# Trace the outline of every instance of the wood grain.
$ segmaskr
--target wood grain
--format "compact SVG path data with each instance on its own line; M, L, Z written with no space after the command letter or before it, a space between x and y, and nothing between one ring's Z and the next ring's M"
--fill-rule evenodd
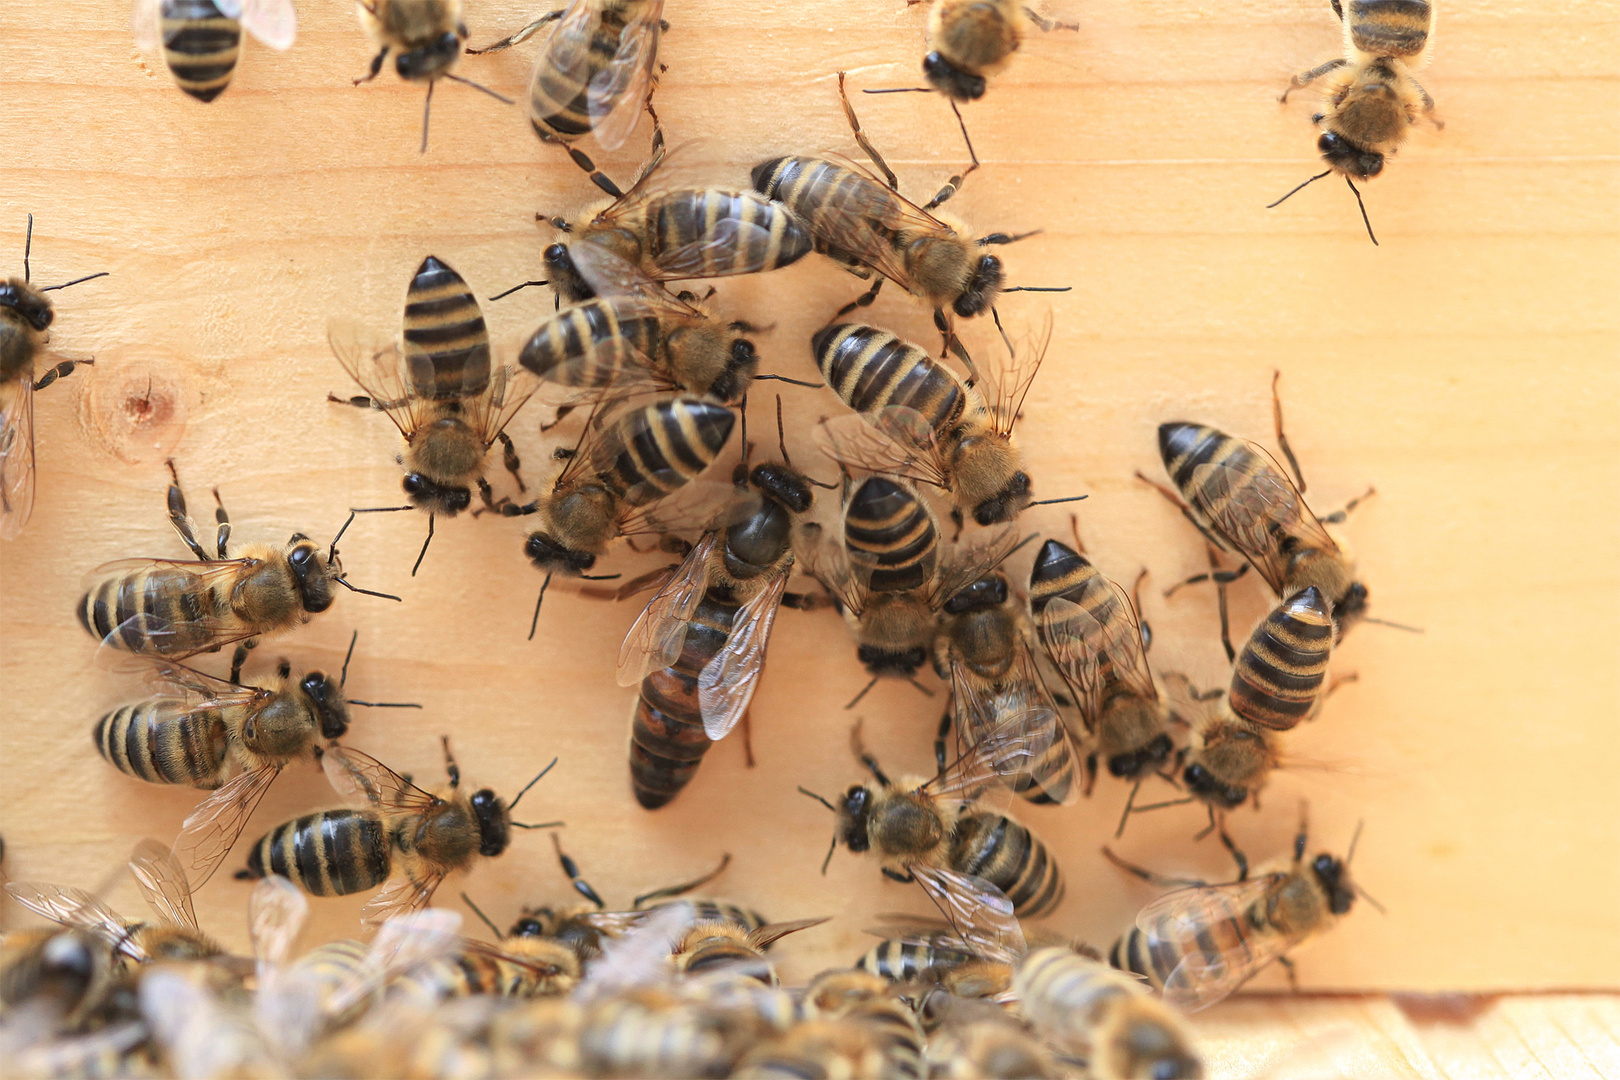
M1488 2L1445 6L1429 85L1448 127L1420 131L1365 195L1383 246L1367 243L1348 191L1322 183L1269 212L1263 206L1315 170L1309 100L1275 103L1289 75L1332 55L1339 39L1325 3L1282 0L1263 5L1072 4L1084 30L1039 37L968 118L982 161L955 208L979 228L1045 232L1006 251L1011 279L1074 292L1006 298L1002 315L1019 328L1054 310L1058 332L1019 429L1042 495L1084 493L1083 534L1105 571L1127 580L1145 565L1161 587L1202 565L1197 538L1132 472L1158 473L1154 426L1187 417L1270 443L1269 379L1279 367L1291 439L1321 511L1377 485L1349 526L1378 613L1427 632L1359 628L1336 662L1361 676L1289 744L1296 762L1232 828L1257 860L1285 853L1298 799L1310 799L1315 847L1342 852L1358 820L1367 822L1354 872L1390 914L1359 910L1300 963L1308 989L1485 990L1614 986L1620 967L1620 736L1611 684L1620 637L1620 365L1617 4ZM94 888L144 835L171 837L197 796L127 781L95 757L88 728L132 691L92 667L93 648L71 614L82 573L114 557L182 554L162 514L164 454L172 451L197 503L217 484L244 541L331 535L350 508L398 501L397 436L387 422L324 403L347 385L323 338L333 313L395 326L409 272L432 251L488 296L540 271L537 211L574 214L593 199L581 173L529 135L520 112L456 85L437 93L430 152L417 153L422 91L386 76L356 89L369 47L345 3L303 3L298 44L285 56L249 46L230 91L209 107L187 99L133 47L123 14L91 0L18 0L1 8L0 252L20 253L25 213L36 214L33 270L44 281L109 269L113 276L59 294L56 345L99 362L38 396L40 502L27 533L0 551L0 819L10 876ZM345 594L330 612L260 655L331 665L356 628L355 693L424 703L422 714L360 715L353 742L419 777L438 775L437 735L450 732L469 778L511 793L555 754L562 758L523 811L567 820L564 841L610 903L735 857L723 890L781 919L836 915L783 950L790 979L859 955L872 913L927 904L846 852L817 877L831 821L793 787L832 791L856 779L843 705L864 678L835 615L783 613L754 712L754 770L735 739L715 749L685 796L657 815L637 810L626 791L625 741L633 694L613 685L615 646L636 612L554 588L534 642L524 639L539 577L521 556L522 522L444 521L419 577L409 578L423 523L403 514L352 528L342 554L357 584L402 593L403 606ZM853 150L833 88L838 68L860 89L913 82L924 13L889 0L749 3L672 0L660 115L716 183L743 184L751 164L781 151ZM1053 928L1106 946L1151 896L1100 859L1126 793L1106 783L1088 804L1021 813L1057 849L1071 884ZM809 377L808 334L857 288L823 261L721 285L726 310L776 329L759 341L769 369ZM933 97L903 95L858 100L865 125L913 193L931 192L963 159L950 113ZM449 906L462 886L500 920L567 891L545 837L532 834L439 896ZM1222 673L1211 598L1190 590L1167 602L1149 590L1155 664L1212 684ZM942 699L885 684L861 704L872 748L896 770L924 770ZM1221 878L1230 870L1217 845L1190 841L1202 817L1188 808L1138 818L1120 849L1157 867ZM334 798L313 769L280 779L246 836ZM241 947L245 887L222 872L197 898L203 926ZM523 90L531 49L465 62L462 72L512 96ZM533 13L518 0L468 0L475 44L511 31ZM549 303L535 290L485 307L499 340L530 330ZM795 458L812 461L806 422L840 408L828 395L788 388ZM926 312L889 291L873 318L928 344ZM320 902L310 941L353 932L359 900ZM527 415L513 429L532 479L544 479L549 447ZM616 177L632 174L646 131L605 160ZM1244 628L1265 609L1252 583L1233 595ZM1062 536L1069 522L1055 506L1025 523ZM629 574L657 563L621 552L611 561ZM109 896L123 910L140 903L126 879ZM1413 1043L1390 1038L1422 1077Z

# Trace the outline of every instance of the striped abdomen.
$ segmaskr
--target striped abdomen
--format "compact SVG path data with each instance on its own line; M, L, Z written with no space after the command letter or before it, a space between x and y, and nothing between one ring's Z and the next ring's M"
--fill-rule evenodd
M939 558L939 534L932 515L913 490L883 476L868 476L855 488L846 504L843 524L844 542L852 563L863 572L869 571L868 589L875 593L905 592L921 588L934 578Z
M922 349L882 329L856 324L839 324L817 331L811 343L819 368L829 386L854 410L870 417L889 406L903 406L917 411L935 432L944 435L959 421L968 403L966 391L956 376Z
M431 254L422 261L409 284L403 318L403 343L408 391L412 396L444 401L476 396L486 390L492 372L487 328L472 290L457 272Z
M1292 493L1293 513L1304 512L1295 485L1275 467L1271 459L1246 442L1209 427L1183 422L1161 424L1159 431L1160 452L1168 474L1189 505L1205 523L1228 516L1265 521L1271 546L1290 542L1276 517L1285 516L1277 511L1258 513L1256 508L1278 506L1279 493ZM1247 556L1267 543L1257 537L1235 537L1227 539L1240 542ZM1227 508L1235 505L1241 509L1229 516Z
M490 995L514 998L532 996L536 981L526 968L487 953L465 951L453 958L440 958L418 966L392 985L410 992L415 992L430 1000L465 997L475 995Z
M622 384L623 348L627 343L649 359L664 360L665 342L659 319L654 316L620 317L612 299L597 298L571 305L541 325L525 343L518 361L543 379L565 387L602 388Z
M1260 622L1236 660L1227 698L1232 711L1244 720L1274 730L1289 730L1308 716L1316 706L1333 649L1334 625L1322 592L1312 585L1288 598Z
M885 939L862 956L856 966L870 973L894 982L909 982L921 980L924 976L966 963L975 958L965 952L899 939Z
M689 625L679 658L672 667L656 670L644 678L632 718L630 765L632 787L639 805L655 810L671 802L691 779L711 743L704 730L697 685L698 676L726 642L739 605L731 600L721 600L712 589L700 602Z
M1065 887L1059 868L1044 844L1022 825L999 813L979 812L966 815L958 820L952 835L950 867L959 872L982 878L999 888L1013 905L1015 915L1020 918L1036 917L1049 913L1062 902Z
M278 873L314 896L348 895L375 887L388 879L391 867L391 848L386 826L376 814L358 810L342 809L306 814L277 827L254 844L248 855L248 873L255 878Z
M204 790L220 787L226 762L227 730L221 711L196 709L185 699L155 698L118 708L103 716L96 724L92 735L99 753L123 773L153 783L190 785Z
M577 61L570 60L571 71L561 70L549 51L551 43L536 65L529 88L529 112L531 124L539 138L564 142L576 140L591 130L593 125L588 102L588 89L591 82L611 64L620 47L623 31L636 13L653 0L634 0L628 3L609 3L597 1L602 10L600 20L588 45L588 59L580 70ZM623 107L636 107L637 103L628 103Z
M1357 50L1380 57L1415 57L1423 52L1433 24L1433 6L1424 0L1350 0L1347 16L1352 46Z
M1094 1075L1123 1076L1204 1076L1202 1065L1178 1016L1163 1004L1148 997L1145 985L1115 969L1065 948L1047 947L1030 952L1016 968L1013 987L1021 1012L1046 1042L1062 1051L1089 1059Z
M857 214L871 230L892 241L896 234L882 222L901 220L903 208L886 187L849 168L818 158L784 157L760 163L751 173L754 190L785 205L811 227L815 250L849 266L861 268L865 264L857 255L839 246L836 239L847 227L845 223L851 214Z
M216 640L219 620L232 617L226 595L185 568L159 566L110 577L82 597L78 612L81 625L96 639L106 639L112 647L134 652L174 656L204 650Z
M693 259L689 252L698 251L701 267L680 276L706 278L768 271L794 263L812 249L812 239L807 227L781 205L754 192L731 191L715 188L686 188L655 195L640 208L646 222L639 235L647 259L660 266L673 259L683 271L690 269Z
M1013 777L1010 786L1022 797L1037 804L1060 804L1068 798L1076 776L1075 754L1054 704L1041 686L1031 681L1021 681L1005 685L985 699L989 706L987 713L970 722L974 728L963 732L976 743L997 726L1015 716L1025 716L1031 724L1036 713L1043 714L1041 729L1051 736L1042 752ZM987 717L989 722L986 728L977 728Z
M1041 547L1031 572L1029 597L1032 612L1036 619L1043 645L1050 648L1048 631L1040 622L1040 617L1053 598L1061 598L1076 605L1103 627L1112 626L1128 614L1122 610L1119 599L1106 578L1086 557L1055 540L1048 539ZM1067 620L1054 624L1051 636L1056 636L1084 621L1072 616ZM1068 630L1069 637L1083 636L1074 630Z
M687 905L691 910L691 922L723 922L732 924L750 932L766 925L767 921L759 912L726 902L700 899L695 900L675 899L648 906L645 910L650 912L672 905Z
M755 979L767 985L777 985L778 978L774 968L764 956L763 951L747 942L743 937L720 933L701 940L692 948L678 957L678 969L685 976L693 976L716 971L728 971L735 976Z
M597 446L598 457L591 462L601 480L616 491L628 506L641 506L669 495L697 477L720 455L735 425L735 412L723 405L693 397L677 397L660 401L625 415L615 425L610 437Z
M909 1078L924 1076L924 1053L925 1039L915 1012L909 1004L896 998L885 997L867 1000L847 1014L847 1018L863 1023L874 1031L883 1050L885 1061L882 1076Z
M1155 991L1162 992L1170 978L1185 958L1194 956L1221 973L1257 971L1255 947L1250 944L1259 935L1277 933L1265 916L1266 897L1240 911L1210 895L1210 890L1190 890L1186 904L1165 911L1162 916L1153 920L1151 931L1135 925L1118 939L1110 949L1109 962L1113 967L1140 975ZM1278 873L1268 875L1268 895L1287 882L1288 874Z
M164 59L179 87L186 93L203 102L213 101L227 87L237 62L241 36L241 23L236 19L223 16L212 0L161 0L161 29Z

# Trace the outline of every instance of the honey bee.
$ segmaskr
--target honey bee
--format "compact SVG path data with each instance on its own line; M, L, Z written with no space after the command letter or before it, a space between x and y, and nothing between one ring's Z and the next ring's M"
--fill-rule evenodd
M1037 555L1030 577L1030 605L1041 646L1069 689L1085 727L1095 741L1086 757L1088 795L1094 782L1100 760L1114 776L1140 784L1146 773L1157 772L1171 756L1170 711L1147 664L1145 638L1136 605L1120 586L1107 578L1083 555L1049 538Z
M1171 1005L1192 1013L1224 999L1275 960L1284 964L1292 983L1293 971L1286 954L1325 932L1350 911L1358 895L1382 910L1350 877L1349 869L1360 827L1344 860L1322 852L1306 863L1307 823L1303 807L1292 863L1251 878L1241 852L1232 849L1241 874L1235 882L1212 884L1167 878L1126 862L1104 847L1104 854L1120 868L1159 887L1175 887L1141 910L1134 926L1115 942L1108 958L1114 967L1141 977Z
M828 922L826 917L767 924L750 930L729 919L696 920L670 950L673 967L677 975L689 977L721 971L773 986L778 984L777 974L764 952L770 945L784 936Z
M1031 481L1012 433L1029 388L1043 361L1052 330L1049 319L1039 343L1020 355L1008 345L1009 360L994 383L995 406L926 351L885 330L857 324L833 324L815 333L811 346L825 381L856 414L823 421L816 431L817 443L836 461L866 470L900 475L941 488L950 494L958 521L965 512L985 526L1011 521L1031 503Z
M1289 94L1333 72L1326 109L1311 119L1323 129L1316 146L1328 167L1269 206L1274 207L1314 181L1338 172L1355 194L1370 238L1377 243L1354 179L1367 181L1383 172L1386 157L1395 153L1420 116L1431 118L1439 131L1444 123L1432 117L1435 101L1412 73L1429 62L1435 23L1435 7L1424 0L1352 0L1346 5L1330 0L1335 16L1341 21L1347 54L1294 76L1279 100L1286 103Z
M747 711L759 682L776 613L781 606L808 607L810 599L787 593L786 586L794 566L793 534L814 500L810 480L788 464L765 463L739 467L734 497L648 604L627 635L619 653L618 682L623 686L640 684L641 690L632 718L630 765L632 786L639 805L651 810L668 804L692 778L710 744L725 737Z
M882 1071L862 1075L914 1077L924 1076L924 1035L915 1011L891 982L859 969L834 969L817 975L805 989L800 1008L807 1021L847 1021L857 1023L873 1031L884 1060Z
M855 965L862 970L892 982L911 983L937 978L938 973L974 961L974 955L970 952L941 945L932 941L917 940L908 937L884 936L882 940L866 952ZM873 931L882 935L887 931Z
M112 1018L111 998L120 976L109 942L80 928L53 928L11 931L0 935L0 1000L10 1033L0 1041L10 1050L22 1040L31 1041L92 1028ZM19 1026L29 1030L29 1036L18 1035Z
M427 83L427 93L424 108L421 153L427 150L432 96L437 79L444 78L470 86L508 105L514 101L473 81L454 74L451 70L459 60L468 31L461 19L462 0L356 0L356 9L362 26L380 50L372 60L367 74L354 80L355 86L376 79L390 51L395 51L395 69L401 79Z
M1046 32L1058 29L1079 30L1079 26L1049 21L1018 0L935 0L930 8L927 36L929 50L921 66L930 87L957 103L979 100L986 91L988 79L1005 69L1020 46L1031 24ZM910 6L924 0L907 0Z
M344 399L328 393L328 401L383 411L405 436L406 448L397 459L404 469L403 488L412 505L429 512L429 535L413 569L413 576L432 538L435 515L453 517L470 506L475 485L486 508L498 509L510 500L495 501L484 473L489 452L497 441L502 445L503 464L523 492L519 460L506 428L537 387L535 378L514 364L494 364L487 330L478 302L463 277L431 254L423 260L408 285L400 341L379 340L349 318L333 318L328 325L329 342L341 365L367 394Z
M854 853L876 852L886 877L903 882L916 881L953 925L986 904L1008 907L1024 918L1047 915L1062 902L1065 881L1047 847L1023 825L977 801L991 786L1010 784L1042 759L1049 735L1018 716L1006 720L929 781L909 776L892 782L861 744L858 723L852 740L855 753L879 785L853 784L835 805L801 787L800 792L818 800L837 815L836 829L826 862L841 841Z
M817 1076L834 1077L892 1077L897 1075L878 1027L851 1019L837 1020L811 1020L798 1023L779 1036L759 1043L750 1048L729 1075L737 1080L782 1080L789 1077Z
M636 126L641 104L656 83L655 70L662 20L663 0L573 0L566 8L542 15L515 34L472 54L498 51L523 42L548 23L558 22L537 59L529 87L528 113L533 131L543 142L564 146L572 160L607 194L616 198L623 192L573 143L592 132L601 147L612 151L624 144Z
M535 998L564 996L578 983L583 967L574 952L560 943L546 939L518 936L493 944L466 939L451 956L420 964L390 984L391 990L408 994L426 1006L448 999L482 995L506 998Z
M169 461L168 511L170 522L197 560L129 559L101 565L88 576L77 610L80 623L90 635L111 649L178 660L240 642L248 649L260 638L289 631L330 607L335 597L331 585L336 583L354 592L399 601L397 596L358 588L344 578L335 538L325 557L305 534L294 533L284 547L250 544L233 557L227 554L231 523L216 490L217 552L212 558L199 541L173 463Z
M188 95L205 103L216 99L228 86L238 59L242 30L246 30L268 47L282 52L292 46L296 33L296 10L290 0L138 0L134 3L133 28L137 47L147 53L160 53L178 87Z
M31 515L35 496L35 446L33 393L68 375L80 364L93 364L92 359L62 360L35 380L35 363L42 355L55 314L51 301L43 294L105 276L105 271L53 286L37 287L31 285L30 255L33 219L29 214L22 280L12 277L0 284L0 539L12 539L19 535Z
M226 951L199 928L192 901L192 888L180 863L168 848L149 838L136 845L128 865L157 919L152 921L126 920L89 893L76 888L23 882L6 883L6 893L29 910L69 928L84 932L109 947L115 956L139 964L162 960L207 960L224 957Z
M1316 710L1325 694L1323 687L1333 647L1334 625L1322 592L1313 585L1291 596L1259 622L1234 665L1231 680L1223 701L1211 708L1212 696L1200 694L1179 676L1194 711L1190 744L1181 752L1182 779L1192 796L1206 803L1213 812L1237 808L1260 790L1279 761L1276 733L1289 730Z
M536 605L535 621L553 573L592 578L587 572L614 538L638 531L677 532L681 529L675 509L662 507L656 515L645 509L693 482L721 454L735 425L736 413L722 404L693 397L676 395L605 418L592 417L578 447L555 453L567 461L548 492L530 504L502 511L511 515L541 513L547 526L528 535L524 553L546 575Z
M254 880L277 873L313 896L347 895L385 884L362 909L366 923L375 925L391 915L424 908L445 875L468 868L480 857L498 857L508 847L510 828L545 828L558 823L528 824L512 821L511 808L555 763L555 759L507 804L486 787L468 796L460 791L460 773L446 737L442 738L449 784L435 793L424 791L370 756L336 743L322 752L322 766L334 788L365 808L318 811L288 821L255 842L237 879Z
M1050 1052L1005 1010L992 1004L936 992L928 1002L937 1015L926 1046L927 1076L944 1080L987 1080L1001 1077L1010 1080L1054 1080L1063 1075Z
M1018 544L1015 530L1006 527L979 544L964 548L949 560L942 554L937 521L914 487L902 478L872 474L844 492L840 543L827 541L819 523L802 525L795 543L797 557L828 592L857 638L857 656L875 680L888 675L909 678L927 661L935 639L939 613L946 600L1002 562Z
M1011 785L1023 797L1037 803L1070 803L1079 792L1073 778L1079 752L1040 673L1030 647L1022 598L1013 594L1003 573L993 572L967 585L943 603L934 654L935 670L952 684L952 700L942 723L935 753L940 770L944 770L944 733L954 721L960 746L974 744L1014 717L1047 747Z
M728 1016L701 1007L669 986L642 986L594 1002L587 1009L578 1038L585 1075L687 1077L727 1075L737 1055L733 1027Z
M763 161L752 170L752 184L759 193L784 204L809 227L816 249L861 278L877 277L866 293L840 310L835 318L872 303L887 279L934 307L936 324L949 342L955 341L944 308L965 319L989 311L999 293L1014 291L1054 291L1042 288L1006 286L1001 258L982 252L985 247L1007 244L1031 235L990 234L976 239L963 221L934 214L935 209L954 195L978 163L968 142L972 166L952 177L934 198L920 207L899 195L897 178L865 136L844 90L844 72L839 73L839 95L857 142L883 175L883 179L852 162L844 164L813 157L791 156Z
M596 296L565 308L541 325L523 345L519 363L546 382L581 400L646 391L682 391L728 404L739 404L757 373L759 358L753 343L738 334L756 329L744 321L723 322L709 313L702 301L690 294L673 295L634 266L596 244L577 244L573 263L590 276Z

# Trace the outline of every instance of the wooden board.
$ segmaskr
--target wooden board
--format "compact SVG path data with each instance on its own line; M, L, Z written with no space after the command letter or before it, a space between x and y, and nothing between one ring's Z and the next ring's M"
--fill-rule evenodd
M1382 247L1369 244L1343 185L1318 184L1272 212L1263 207L1316 169L1308 98L1276 104L1288 76L1333 54L1339 40L1325 3L1283 0L1270 5L1076 4L1084 30L1036 37L1007 78L967 114L983 165L952 206L980 230L1045 230L1005 251L1013 282L1073 285L1070 294L1008 296L1001 312L1015 330L1055 312L1057 335L1019 429L1041 495L1080 494L1084 539L1106 571L1127 581L1144 565L1160 588L1203 565L1195 534L1131 472L1159 473L1154 426L1188 417L1271 444L1270 377L1280 367L1290 435L1322 512L1377 485L1348 525L1379 615L1425 628L1421 637L1371 625L1355 631L1336 663L1361 675L1288 748L1297 761L1231 828L1257 860L1286 853L1299 799L1310 799L1314 848L1340 852L1365 820L1355 876L1390 912L1361 909L1301 959L1304 986L1338 991L1613 987L1620 968L1620 802L1612 776L1620 741L1609 680L1620 639L1617 236L1616 4L1486 2L1446 7L1429 85L1448 127L1421 130L1365 195ZM357 89L370 49L345 3L304 3L298 45L285 56L250 47L226 96L200 107L134 50L123 15L89 0L19 0L0 11L5 77L0 249L12 271L34 212L33 273L45 283L104 269L113 276L60 293L56 345L98 361L39 396L40 500L27 534L0 550L0 823L11 876L94 888L144 835L171 837L197 796L129 781L95 758L88 729L132 690L99 670L72 613L82 573L114 557L183 554L163 516L164 454L173 453L197 507L217 484L243 542L332 535L350 508L398 502L397 436L385 420L326 404L327 391L351 392L323 337L331 314L395 326L409 272L432 251L487 296L540 273L543 212L577 214L593 191L561 154L536 144L519 111L453 84L437 93L430 152L417 153L422 92L391 76ZM424 711L358 716L352 741L423 779L439 775L438 734L450 733L469 779L510 794L556 754L562 762L521 807L528 820L566 819L566 846L611 903L735 857L722 891L784 918L836 916L783 949L789 979L859 956L874 911L926 909L926 900L843 851L817 876L832 822L794 786L832 793L859 778L846 738L854 717L894 771L925 771L942 699L886 684L845 712L864 677L835 615L783 613L754 709L754 770L735 738L716 748L684 797L656 815L636 809L625 787L625 741L633 694L613 685L615 647L636 611L553 588L534 641L525 638L539 577L521 556L522 521L446 521L415 580L420 517L363 520L344 539L343 560L358 584L404 594L403 606L349 594L299 634L265 645L259 663L334 664L356 629L355 694L424 703ZM674 0L659 109L672 136L718 183L743 184L751 164L782 151L853 150L833 86L840 67L860 89L913 83L925 13L888 0L740 4ZM1100 859L1127 793L1108 782L1082 806L1020 812L1059 853L1070 890L1051 928L1106 946L1151 895ZM813 258L773 276L722 283L724 310L775 328L758 339L769 370L809 378L808 335L859 287ZM913 194L930 194L964 159L950 112L934 97L859 98L863 121ZM499 920L569 894L544 835L530 834L439 897L465 889ZM1154 664L1212 685L1223 677L1210 595L1148 593ZM1219 878L1231 871L1218 845L1191 842L1203 816L1185 806L1136 819L1120 850L1155 867ZM334 798L314 769L280 779L246 836ZM241 947L245 887L222 872L197 898L203 926ZM805 424L840 407L828 394L785 387L795 459L817 469ZM550 303L537 289L484 308L499 340L525 334ZM465 61L461 73L518 96L533 49ZM468 3L475 44L511 31L532 13L515 0ZM934 340L926 312L890 289L872 318L926 344ZM513 427L531 480L546 478L550 446L527 415ZM311 940L353 932L359 900L320 902ZM633 174L646 129L604 163L620 179ZM1243 629L1266 605L1254 583L1233 591ZM1028 527L1067 536L1066 507L1028 514ZM610 561L628 574L658 563L622 551ZM127 878L109 896L123 910L140 907ZM991 352L986 326L973 325L969 345ZM771 394L762 394L752 422L767 428Z

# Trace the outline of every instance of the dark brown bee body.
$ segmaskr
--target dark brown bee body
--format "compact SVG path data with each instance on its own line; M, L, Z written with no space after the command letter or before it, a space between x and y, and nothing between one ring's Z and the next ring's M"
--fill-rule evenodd
M277 873L314 896L346 895L374 888L388 879L393 864L392 851L395 841L380 815L360 810L342 809L305 814L270 831L253 845L248 854L248 875L254 879Z
M1268 614L1252 634L1234 666L1228 697L1231 710L1241 718L1271 730L1289 730L1315 710L1332 652L1335 627L1320 591L1313 586L1294 595Z
M222 710L213 709L200 710L184 699L160 697L121 707L104 715L96 724L92 735L99 753L110 763L126 774L151 783L187 785L210 791L223 783L228 751L228 730Z
M133 652L179 655L208 649L213 642L206 624L231 616L231 587L202 582L189 570L161 565L110 577L84 596L77 610L81 624L94 638L107 640L113 647ZM265 621L280 621L290 615L278 602ZM147 632L151 627L162 627L166 631L161 638Z
M210 102L227 88L239 56L242 27L238 19L224 16L212 0L161 0L161 27L163 58L178 86L187 94L203 102Z
M959 872L984 879L999 888L1013 905L1015 915L1020 918L1038 917L1054 910L1063 900L1065 885L1059 868L1043 843L1022 825L1000 814L980 811L967 814L957 820L951 838L949 866Z
M681 336L706 333L708 325L661 319L656 314L630 315L617 311L614 299L595 298L570 306L540 326L524 345L519 362L542 378L568 387L607 388L615 386L621 364L617 359L627 346L648 359L657 371L687 375L679 388L729 402L738 396L729 389L717 393L718 386L729 373L727 349L707 352L723 362L700 372L684 362L690 354Z
M483 394L491 377L491 360L488 333L478 302L464 279L453 269L430 254L423 260L409 283L403 317L403 346L408 392L415 397L443 402L456 402Z
M614 201L596 218L579 228L579 241L600 244L626 262L639 265L655 278L705 278L765 272L792 264L812 250L812 238L805 225L780 204L755 192L708 188L676 188L635 199ZM547 251L548 269L555 277L560 268L552 262L569 251L566 246L561 253ZM562 277L576 273L569 258ZM585 298L571 295L565 301Z
M9 278L3 284L5 302L0 302L0 385L26 378L31 384L34 374L34 360L46 340L46 330L54 319L54 311L49 298L21 278Z
M915 410L939 436L946 436L957 425L971 401L969 391L950 370L934 360L926 351L883 329L853 324L838 324L819 330L812 340L812 348L825 381L853 410L870 416L889 406L902 406Z
M885 477L871 476L859 483L846 504L843 523L845 544L853 564L869 574L866 587L873 593L899 593L918 589L933 579L939 560L939 535L933 516L915 492Z
M1359 51L1378 57L1410 58L1420 56L1425 50L1433 23L1433 6L1425 0L1350 0L1346 18L1352 46Z

